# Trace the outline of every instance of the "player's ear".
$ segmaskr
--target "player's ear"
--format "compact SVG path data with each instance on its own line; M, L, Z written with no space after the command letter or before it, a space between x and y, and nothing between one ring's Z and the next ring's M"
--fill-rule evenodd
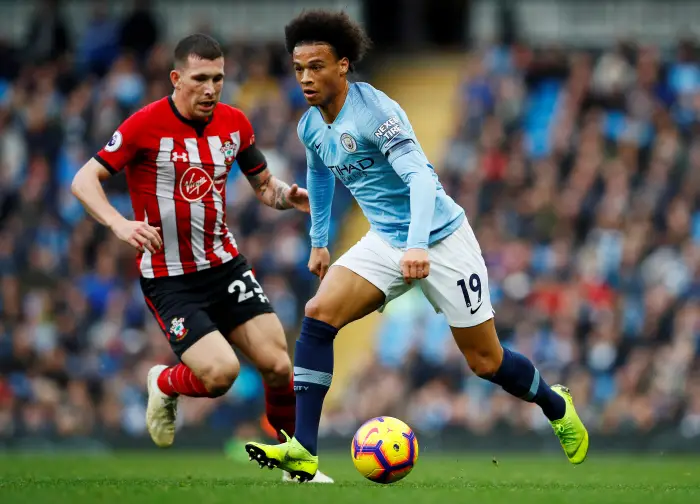
M342 77L346 76L349 70L350 63L347 57L344 57L339 60L339 64L340 74Z
M179 89L180 87L181 74L180 73L177 69L173 69L170 73L170 79L172 84L175 89Z

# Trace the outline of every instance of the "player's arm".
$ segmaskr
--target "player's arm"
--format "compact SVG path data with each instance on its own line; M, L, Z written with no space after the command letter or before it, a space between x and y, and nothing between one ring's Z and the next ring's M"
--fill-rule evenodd
M398 115L387 106L368 98L368 102L371 106L366 109L366 125L367 129L364 136L379 149L389 162L394 170L410 189L410 222L407 241L407 249L420 249L427 250L437 194L436 184L428 161L422 152L417 146L412 134L407 133Z
M280 210L295 208L308 213L309 209L308 195L306 190L299 188L297 184L290 185L276 177L269 171L265 157L255 144L255 138L252 126L247 118L243 113L239 113L238 119L241 126L241 140L242 148L236 157L240 169L247 178L254 190L257 198L265 205Z
M312 248L324 248L328 246L331 211L335 185L335 177L318 155L310 149L306 147L307 169L307 184L309 195L311 224L310 235Z
M364 99L369 106L365 109L366 126L365 137L376 146L387 159L394 170L410 189L410 220L406 248L400 264L404 278L409 284L412 279L422 279L429 275L430 263L427 251L428 247L437 194L436 184L428 161L418 147L412 134L407 131L393 105L376 96L368 96Z
M410 221L407 239L406 250L400 262L402 273L405 281L410 284L412 280L426 278L430 272L430 262L428 252L428 247L437 193L436 185L428 161L420 150L412 148L412 140L406 140L397 144L395 154L387 153L392 167L410 189Z
M123 216L110 204L102 186L102 181L119 171L135 156L135 146L124 145L124 140L134 135L134 121L127 120L114 135L108 144L79 170L74 177L71 187L72 192L83 205L87 212L103 225L108 227L121 239L140 251L146 249L153 253L162 247L162 241L157 228L152 227L145 222L130 221Z
M318 276L322 281L330 266L330 254L328 250L330 219L335 186L335 177L317 154L307 146L306 150L307 166L307 185L309 194L311 223L310 236L312 248L308 264L309 271Z
M308 196L304 189L299 188L297 184L290 185L276 177L268 170L263 154L254 145L245 150L237 159L240 167L255 192L257 199L266 205L279 210L296 208L309 213Z
M308 111L301 119L297 127L297 134L305 149L307 164L307 185L309 198L311 223L310 238L312 247L308 264L309 271L318 276L322 281L330 266L330 254L328 249L331 209L335 186L335 176L319 156L311 147L314 143L313 139L306 136L313 135L314 128L309 121Z
M412 149L395 157L391 160L391 166L409 188L410 192L410 221L407 240L407 249L422 249L427 250L437 194L436 185L428 161L420 151Z
M71 187L73 195L82 203L88 213L94 217L100 224L110 227L115 223L124 218L109 202L102 186L102 182L112 175L96 158L92 158L75 174Z

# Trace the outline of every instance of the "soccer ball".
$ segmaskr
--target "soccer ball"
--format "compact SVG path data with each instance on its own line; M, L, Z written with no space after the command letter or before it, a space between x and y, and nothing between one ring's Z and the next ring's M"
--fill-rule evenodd
M401 480L411 472L418 457L419 451L417 439L410 427L400 420L390 417L378 417L367 421L358 429L352 441L351 452L354 464L359 473L366 478L377 483L388 484Z

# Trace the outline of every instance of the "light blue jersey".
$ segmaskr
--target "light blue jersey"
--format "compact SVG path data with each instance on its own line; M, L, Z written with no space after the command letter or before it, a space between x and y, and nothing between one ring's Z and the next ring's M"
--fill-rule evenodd
M308 168L307 181L311 207L311 240L313 248L327 246L330 215L335 177L339 178L350 190L369 222L372 229L391 245L401 248L426 248L456 231L465 218L464 210L445 193L432 166L426 158L405 113L397 103L367 83L352 83L342 109L332 124L325 123L319 110L315 107L310 108L301 119L298 126L298 136L306 148Z

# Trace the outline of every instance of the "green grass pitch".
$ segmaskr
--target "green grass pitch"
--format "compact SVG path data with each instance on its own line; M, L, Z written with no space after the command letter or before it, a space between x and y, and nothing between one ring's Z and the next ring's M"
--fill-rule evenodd
M590 454L588 462L574 468L562 456L500 456L496 464L489 455L426 455L421 457L413 472L401 482L385 486L364 480L354 469L349 454L322 455L322 469L337 479L335 485L305 485L281 483L281 472L262 469L251 463L233 462L218 454L191 454L186 451L102 456L63 455L49 456L0 455L0 503L5 504L161 503L174 504L283 504L368 503L374 500L382 504L435 503L465 502L494 504L611 503L700 503L700 457L641 456L611 457Z

